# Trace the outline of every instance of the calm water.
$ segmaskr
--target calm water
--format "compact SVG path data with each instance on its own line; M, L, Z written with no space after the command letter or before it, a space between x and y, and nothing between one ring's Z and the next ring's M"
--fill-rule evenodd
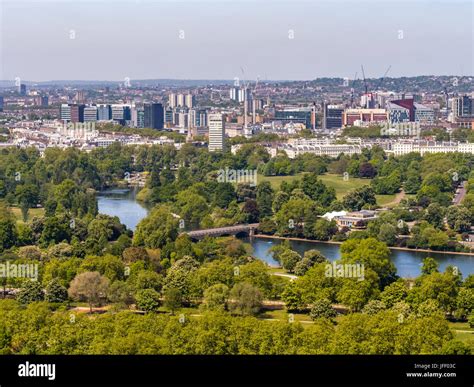
M149 209L146 205L136 201L136 195L139 189L117 188L101 191L97 196L99 213L100 213L112 216L118 216L123 224L125 224L129 229L134 230L141 219L147 216Z
M397 250L391 250L391 258L395 265L399 276L404 277L415 277L420 275L421 265L424 258L429 256L435 259L439 264L442 271L447 265L457 266L463 275L474 274L474 256L464 255L420 252ZM310 249L314 249L318 250L327 258L331 261L339 259L340 257L339 245L314 242L290 241L292 248L296 251L301 254ZM272 240L264 238L254 238L251 242L247 237L246 241L250 243L253 247L255 256L273 266L279 265L272 257L268 250L273 246L282 242L281 240Z
M129 229L134 230L141 219L148 214L149 208L135 199L137 190L123 189L111 189L97 194L98 202L99 212L105 214L119 217L122 223L126 225ZM437 260L442 271L448 265L457 266L463 275L474 274L474 256L437 253L429 253L395 250L391 250L391 257L397 269L398 276L407 277L415 277L419 275L422 261L425 257L430 256ZM307 250L312 249L317 249L332 262L340 257L339 245L311 242L291 241L292 248L302 254ZM251 241L246 239L253 247L255 256L271 265L277 265L268 251L272 246L281 242L281 240L276 240L253 238Z

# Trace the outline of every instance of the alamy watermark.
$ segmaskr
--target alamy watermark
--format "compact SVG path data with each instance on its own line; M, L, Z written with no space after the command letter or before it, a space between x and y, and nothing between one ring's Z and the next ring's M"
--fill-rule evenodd
M5 263L0 263L0 278L28 278L36 281L38 278L38 264L12 264L9 262Z
M380 130L380 134L383 136L390 136L411 137L420 137L421 131L421 126L419 122L401 122L399 123L393 122L389 123L385 123Z
M331 264L326 264L325 271L325 276L328 277L356 278L360 281L365 280L365 269L363 264L339 264L334 262Z
M230 169L226 167L225 169L221 169L218 171L217 182L242 183L247 183L254 188L257 184L257 170L243 169Z

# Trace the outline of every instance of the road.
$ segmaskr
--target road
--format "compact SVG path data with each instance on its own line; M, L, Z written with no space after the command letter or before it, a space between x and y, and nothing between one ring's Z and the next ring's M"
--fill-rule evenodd
M467 190L467 181L463 181L460 185L459 188L459 192L456 193L454 198L453 200L453 204L456 205L460 205L464 198L466 194Z

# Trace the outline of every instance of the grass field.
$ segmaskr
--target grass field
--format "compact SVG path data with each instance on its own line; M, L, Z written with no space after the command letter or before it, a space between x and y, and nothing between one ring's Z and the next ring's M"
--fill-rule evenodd
M354 189L359 188L365 185L370 185L371 179L352 178L352 177L345 181L341 175L326 174L318 176L319 179L324 182L327 186L332 187L336 190L336 195L339 200L350 191ZM273 189L279 189L281 182L285 181L290 182L294 180L298 180L302 178L303 172L294 176L268 176L258 175L258 182L269 181ZM382 206L388 205L395 199L395 195L376 195L377 203Z
M449 325L456 339L468 345L474 353L474 328L470 328L468 322L450 322Z
M33 209L29 209L28 218L30 221L33 217L38 216L43 216L44 214L44 208L31 208ZM18 223L19 222L23 222L23 217L21 211L22 210L18 207L11 206L10 209L16 218ZM0 205L5 205L5 204L4 200L0 200Z
M42 208L31 208L33 209L29 209L28 216L28 220L30 220L36 216L43 216L44 214L44 209ZM15 216L18 222L23 222L23 217L21 211L21 209L17 207L11 207L12 212Z

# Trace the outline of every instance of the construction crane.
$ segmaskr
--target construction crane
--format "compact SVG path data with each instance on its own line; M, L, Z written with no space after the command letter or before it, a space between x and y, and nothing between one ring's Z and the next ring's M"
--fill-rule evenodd
M363 79L365 90L365 94L368 94L368 86L366 81L364 69L363 65L361 65L361 67Z
M389 65L389 66L380 80L377 85L376 89L379 89L382 84L382 83L387 75L391 68L391 65Z

